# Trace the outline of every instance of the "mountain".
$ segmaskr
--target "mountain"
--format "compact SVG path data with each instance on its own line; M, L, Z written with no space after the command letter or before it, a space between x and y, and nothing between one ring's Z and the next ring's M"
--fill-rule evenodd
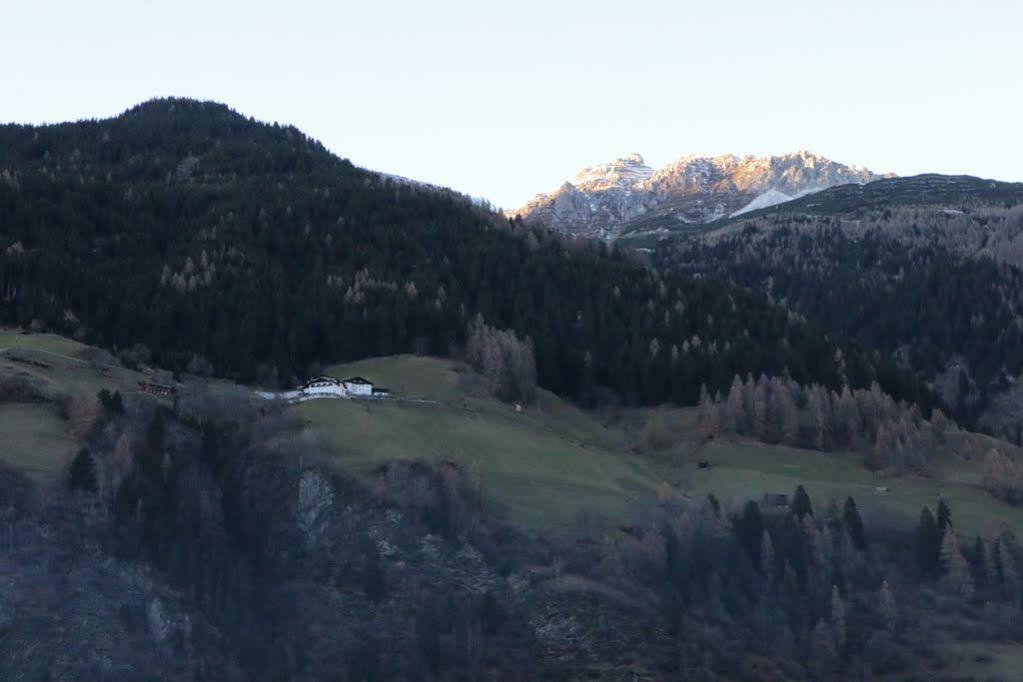
M358 169L292 127L258 123L216 103L158 99L111 119L44 126L0 126L0 532L0 680L306 680L787 680L990 676L1017 655L1023 450L958 429L933 408L933 393L873 344L836 344L826 318L795 303L798 287L741 280L736 272L686 272L678 262L654 269L618 244L569 239L495 214L454 192ZM946 253L900 254L885 242L848 244L822 235L747 255L762 267L792 253L799 261L779 271L831 278L845 290L878 282L875 302L892 318L918 303L884 292ZM1023 284L937 270L913 291L961 300L954 323L920 306L933 334L961 335L993 360L1023 361L1023 340L991 286L1015 296ZM781 210L808 197L733 219L742 229L706 243L751 248L791 227L889 220L914 234L914 207L855 209L817 217ZM391 399L323 400L288 406L232 381L287 384L312 372L364 377L392 388ZM541 383L575 404L538 389L516 409L498 388L493 369L531 367ZM941 216L978 222L999 215L968 192ZM626 187L645 172L633 162L594 171L591 182ZM855 291L829 301L835 315L859 313ZM174 398L138 390L153 378L173 384Z
M805 197L691 230L630 235L618 243L646 250L660 269L729 282L765 295L827 331L834 338L887 354L934 386L960 423L980 426L1016 442L1023 442L1019 407L1023 399L1023 268L1023 183L1008 183L965 176L921 175L832 188Z
M841 388L834 344L781 309L736 288L682 276L664 277L604 244L569 249L556 234L519 226L456 193L368 172L340 159L293 127L258 123L220 104L176 99L148 102L111 119L42 126L0 125L0 324L55 330L178 371L206 371L247 382L292 385L324 364L398 353L455 354L466 344L466 329L478 314L490 325L530 340L540 386L588 405L606 399L641 404L697 402L701 384L726 392L735 374L788 374L797 381ZM929 402L927 395L864 355L848 381L862 387L877 379L892 396Z
M537 195L522 207L506 214L520 217L528 225L541 225L564 233L610 240L651 219L657 219L676 224L701 224L763 208L836 185L868 183L883 177L870 171L837 163L805 151L790 154L764 157L726 155L714 157L686 156L656 171L647 165L638 153L617 160L584 169L553 193Z

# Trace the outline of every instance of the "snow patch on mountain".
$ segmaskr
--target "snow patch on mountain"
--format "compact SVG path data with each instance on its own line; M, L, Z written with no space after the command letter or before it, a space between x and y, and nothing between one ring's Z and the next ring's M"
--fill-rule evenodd
M734 217L757 210L777 205L792 200L794 197L774 189L771 189L759 195L739 210L732 213L729 217Z

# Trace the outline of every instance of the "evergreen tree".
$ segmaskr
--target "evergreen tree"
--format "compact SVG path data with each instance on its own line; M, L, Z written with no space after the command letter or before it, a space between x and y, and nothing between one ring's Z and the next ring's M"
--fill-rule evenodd
M943 498L939 500L937 511L937 526L939 534L942 538L952 525L951 510Z
M111 408L114 413L119 414L124 414L124 406L123 399L122 395L119 390L115 390L112 396L111 401Z
M113 414L124 414L124 409L123 399L119 390L112 393L107 389L104 388L99 391L97 395L98 400L107 412Z
M812 506L810 499L803 486L798 485L793 497L791 505L791 513L801 521L807 515L813 516Z
M851 496L846 499L843 511L843 522L846 530L853 544L857 549L863 551L866 547L866 541L863 522L854 500Z
M936 576L940 568L939 559L939 551L942 540L942 536L939 531L938 526L932 513L928 507L924 507L921 514L917 530L916 547L917 567L922 577L931 577Z
M733 526L738 536L740 543L753 566L759 570L765 570L761 563L761 545L762 537L765 532L763 518L758 504L751 500L746 503L740 516L734 520Z
M95 461L88 448L81 448L72 461L69 470L69 489L91 493L96 493L98 489Z

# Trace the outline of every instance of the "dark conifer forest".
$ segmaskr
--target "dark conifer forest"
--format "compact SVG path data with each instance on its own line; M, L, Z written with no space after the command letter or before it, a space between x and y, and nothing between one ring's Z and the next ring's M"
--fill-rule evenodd
M789 375L799 383L864 388L876 379L889 394L931 407L936 400L922 384L887 360L849 345L839 367L835 345L821 332L740 288L679 274L661 275L611 247L572 244L543 231L529 230L454 192L368 172L338 158L294 128L254 122L222 105L177 99L150 101L114 119L38 127L0 126L0 323L38 326L116 350L135 349L155 364L174 370L210 369L218 375L268 385L294 385L318 364L406 352L446 355L463 346L468 323L479 313L494 328L511 329L534 344L539 385L586 405L617 398L629 404L696 403L703 383L711 392L727 391L735 375Z
M874 349L921 377L944 385L943 398L958 422L975 426L992 397L1023 371L1023 308L1020 297L1023 274L1017 266L987 257L965 257L954 252L924 230L906 226L917 233L893 235L876 228L854 238L827 219L804 228L796 221L780 219L777 229L764 230L752 225L731 237L711 243L696 240L659 252L658 264L667 270L722 280L761 293L826 330L838 342Z

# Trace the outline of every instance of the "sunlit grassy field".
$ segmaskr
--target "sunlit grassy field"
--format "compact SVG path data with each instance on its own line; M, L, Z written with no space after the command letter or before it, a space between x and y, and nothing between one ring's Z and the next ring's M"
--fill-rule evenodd
M951 505L958 531L971 534L980 532L988 522L1003 523L1023 536L1023 510L997 501L979 487L980 458L967 463L942 456L939 476L928 478L916 476L892 477L866 470L854 453L824 453L727 437L705 442L696 433L695 410L662 408L629 411L632 424L653 418L660 420L673 440L690 444L667 453L634 454L635 433L628 437L622 423L612 427L548 393L541 393L540 405L519 413L473 386L464 367L447 360L410 356L372 359L328 369L335 376L360 375L392 389L396 395L437 401L423 404L330 400L307 402L296 408L313 425L327 432L342 465L363 472L393 458L454 460L478 471L488 493L509 510L513 519L532 525L566 526L584 509L615 519L626 519L651 506L657 489L667 482L696 503L710 493L735 506L768 493L790 493L802 483L818 507L853 496L865 515L879 515L913 524L925 504L933 509L941 497ZM707 470L696 466L701 459L711 463Z
M455 363L440 359L405 356L394 358L376 359L330 369L335 376L358 374L392 389L398 395L431 399L436 403L414 403L326 400L307 402L296 408L312 424L326 431L335 447L340 465L363 472L391 459L452 460L479 474L487 495L507 509L512 519L531 526L566 528L584 511L616 518L627 518L653 499L659 482L640 458L624 453L622 434L602 426L590 416L544 392L539 405L522 412L476 392L459 388L464 376Z

